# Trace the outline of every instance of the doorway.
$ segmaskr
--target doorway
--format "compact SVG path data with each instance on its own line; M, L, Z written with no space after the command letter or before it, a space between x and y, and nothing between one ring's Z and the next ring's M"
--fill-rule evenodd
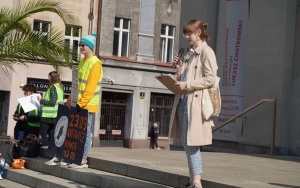
M114 140L117 141L124 140L124 136L125 120L126 112L127 100L128 94L126 93L115 92L103 91L102 94L101 109L100 128L99 133L101 142L102 141L110 141Z
M7 135L8 118L9 106L9 100L10 92L6 91L0 91L0 135Z
M149 115L150 113L149 122L149 130L153 123L157 123L161 138L162 137L167 137L169 133L169 124L173 105L174 97L174 95L172 94L155 93L151 93L150 106L150 110Z

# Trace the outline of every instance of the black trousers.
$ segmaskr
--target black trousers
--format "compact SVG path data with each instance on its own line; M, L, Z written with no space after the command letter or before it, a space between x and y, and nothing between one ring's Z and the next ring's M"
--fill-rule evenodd
M154 145L157 149L158 145L158 138L151 138L150 141L150 149L154 149Z
M55 124L49 123L41 122L40 127L40 134L42 138L42 146L49 146L50 144L51 139L54 138L54 132Z

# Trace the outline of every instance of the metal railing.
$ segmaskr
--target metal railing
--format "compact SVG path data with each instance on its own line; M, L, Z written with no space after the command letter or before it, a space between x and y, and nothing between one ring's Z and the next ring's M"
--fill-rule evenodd
M225 122L219 126L212 129L212 132L214 132L226 125L232 121L248 112L262 104L269 102L273 103L273 124L272 129L271 142L270 155L273 155L273 153L275 142L275 135L276 117L276 104L277 100L275 99L263 99L258 102L247 108L243 111L229 119Z

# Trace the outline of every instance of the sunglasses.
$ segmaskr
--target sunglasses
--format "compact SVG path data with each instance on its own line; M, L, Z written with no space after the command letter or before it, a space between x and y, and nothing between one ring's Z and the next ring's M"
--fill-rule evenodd
M78 46L83 48L87 45L83 44L79 44L80 45Z

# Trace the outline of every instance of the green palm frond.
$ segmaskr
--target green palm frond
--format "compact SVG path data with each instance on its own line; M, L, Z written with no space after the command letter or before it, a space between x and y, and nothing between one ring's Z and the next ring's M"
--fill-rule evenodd
M64 23L72 24L75 23L74 17L61 1L39 0L28 0L26 4L13 9L3 8L0 9L0 68L13 70L13 64L26 65L25 61L37 61L48 62L56 69L60 66L67 66L71 67L71 64L68 52L64 51L64 33L55 28L51 28L50 34L46 36L41 33L33 32L31 26L26 19L33 14L48 11L54 13L60 17Z
M49 36L45 36L40 33L36 33L29 31L27 33L16 31L12 33L4 39L3 43L0 46L0 62L5 61L9 61L13 63L17 63L24 64L25 60L30 60L47 61L56 68L59 66L71 66L69 55L64 49L64 36L59 30L52 28ZM4 53L4 55L1 54Z

